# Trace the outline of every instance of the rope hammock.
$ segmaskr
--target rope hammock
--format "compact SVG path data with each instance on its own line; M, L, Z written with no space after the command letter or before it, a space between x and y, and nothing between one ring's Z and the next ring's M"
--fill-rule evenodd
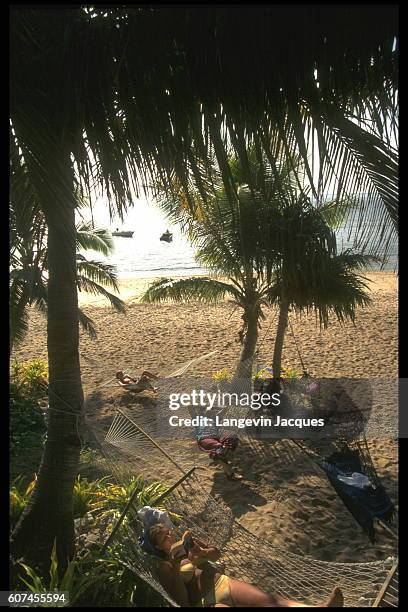
M178 377L179 377L187 372L187 370L194 366L199 364L210 357L217 353L219 351L215 350L200 356L194 358L187 361L173 370L169 373L154 380L154 384L159 388L164 380L172 379ZM135 390L140 391L144 389L139 389L137 381L136 383L123 384L117 381L115 382L125 390L129 390L130 391ZM114 376L101 386L105 386L115 380Z
M374 467L367 443L365 432L370 415L371 409L364 411L354 403L350 396L346 394L347 410L340 410L335 406L333 413L329 415L329 424L333 428L332 435L323 440L292 440L326 475L330 483L344 504L368 535L371 542L375 542L375 535L373 519L377 519L379 523L389 531L387 524L392 523L395 513L395 508L383 486ZM355 467L348 469L366 475L372 484L363 493L352 487L342 485L338 478L338 468L341 464ZM306 389L310 387L312 379L307 373L293 329L289 319L290 327L302 367L304 376L301 383ZM344 389L340 389L340 395L344 393Z
M175 429L171 438L162 430L160 420L168 418L153 410L147 432L144 418L143 428L122 411L113 420L103 443L103 454L109 461L111 472L121 484L134 475L136 464L138 473L144 471L151 476L151 454L159 452L163 458L163 469L170 464L176 467L184 481L173 488L167 499L161 499L161 506L171 513L178 538L187 529L192 529L197 536L222 549L222 561L227 575L252 583L267 591L279 592L283 596L310 604L318 603L328 596L334 586L339 584L345 596L345 606L374 606L387 581L390 570L390 560L364 563L329 563L297 555L263 540L246 529L235 519L231 510L221 498L215 497L205 490L208 483L190 470L195 445L185 445L185 450L174 454L174 437L186 438L185 432ZM167 600L173 607L177 605L161 585L157 575L157 559L144 552L137 543L143 528L136 514L140 506L130 499L128 506L107 548L121 563L140 577ZM348 414L348 425L353 415L354 431L345 428L347 444L359 446L364 460L364 471L379 482L365 440L349 440L360 434L366 420L361 413ZM311 460L314 452L315 466L328 453L309 441L286 440L286 444L294 447ZM174 392L178 380L169 377L161 381L163 393ZM391 585L380 605L396 596L397 578L396 573ZM256 442L240 429L239 437L247 437L248 446ZM234 408L222 408L219 413L229 417ZM182 379L180 391L186 390L186 380ZM310 383L310 378L299 382L303 386ZM188 416L194 416L188 408L183 411ZM248 415L248 409L243 409L241 417ZM194 463L200 464L199 452ZM339 445L339 440L331 443Z
M264 539L256 536L242 526L235 518L231 510L221 498L215 498L205 490L205 484L194 470L187 472L179 467L181 481L160 504L170 513L176 528L176 536L180 537L186 529L192 530L200 538L221 549L222 555L220 561L225 567L225 574L256 585L265 591L277 592L284 596L310 604L317 604L329 595L333 587L338 584L342 588L345 598L345 607L372 605L386 578L390 568L389 560L364 563L334 563L319 561L294 554L273 545ZM138 505L129 502L127 516L122 518L122 522L108 548L109 552L149 584L172 604L177 605L164 590L157 577L157 559L141 550L137 537L142 534L142 526L137 516ZM130 440L145 437L145 443L152 453L158 449L152 443L152 437L146 438L136 423L119 413L114 419L110 429L100 448L113 473L121 484L130 474L128 457L134 447Z
M148 467L150 453L159 450L168 463L175 465L181 474L183 481L173 486L167 498L161 500L167 510L177 517L175 524L179 535L189 528L224 552L221 561L226 565L225 573L236 578L258 585L263 589L277 592L286 597L309 603L317 603L328 596L335 585L340 584L345 596L345 606L376 605L379 596L389 576L389 560L364 563L335 563L320 561L300 556L275 546L251 533L235 520L231 510L221 499L215 498L205 491L205 484L199 476L183 466L185 460L191 467L191 449L187 449L185 457L177 455L177 462L165 448L163 442L151 436L122 412L115 417L102 445L103 454L118 482L123 483L134 475L135 451L139 452L141 458ZM156 575L157 561L142 551L137 543L137 534L141 534L142 528L136 514L139 507L130 499L125 512L109 547L110 553L116 555L124 565L136 573L172 604L177 605L160 585ZM183 374L192 366L199 363L217 352L213 351L205 355L189 360L161 380L163 385L174 385L174 379ZM378 482L365 439L353 442L359 446L359 453L364 459L364 469ZM308 442L296 443L309 458L315 451L316 459L319 452ZM395 592L398 573L394 572L390 588ZM141 451L141 441L148 452ZM157 418L153 415L156 427ZM383 597L380 602L388 601Z
M311 440L293 441L326 475L330 483L346 507L368 535L371 542L375 542L374 520L376 519L384 528L396 537L394 533L387 525L392 523L396 512L395 507L384 488L373 464L365 437L352 441L338 439L327 441L319 444ZM367 477L372 484L362 493L354 487L344 486L338 479L335 467L343 462L356 466L354 470ZM359 494L364 495L363 504L359 503Z
M398 567L398 560L395 561L372 607L398 607L398 582L399 578Z
M299 360L301 364L303 375L305 377L309 376L308 375L303 359L301 353L298 343L295 336L292 324L289 317L288 316L288 321L293 339L295 344L296 350L298 354Z
M289 441L290 445L295 443L302 453L310 459L323 471L322 462L337 452L350 454L354 452L361 467L361 471L369 477L375 486L377 499L381 502L374 514L385 528L391 522L394 508L379 479L372 462L364 432L369 417L348 399L347 410L331 414L326 411L324 415L332 428L331 438L324 446L321 441L309 440ZM129 417L122 413L122 417L117 416L107 436L107 440L113 445L118 444L136 458L141 469L149 473L149 456L154 446L165 455L168 461L185 473L192 464L192 457L197 449L188 444L178 451L177 462L174 458L174 440L178 438L186 439L186 428L168 428L168 411L152 410L148 430L143 430L133 420L133 425L129 424ZM188 369L213 355L218 351L214 351L189 360L159 380L161 394L168 395L177 390L184 392L189 381L184 377L177 382L176 378L186 373ZM255 453L259 450L254 446L253 439L263 437L255 428L246 428L245 432L236 428L210 427L199 425L194 427L195 433L191 432L191 441L196 440L203 436L222 438L233 433L238 433L240 438L245 436ZM374 526L367 516L362 518L361 511L337 485L337 481L326 472L330 483L346 507L374 542ZM309 377L290 382L290 390L295 400L289 408L298 411L297 400L300 394L307 395L307 389L312 379ZM248 417L251 409L244 407L217 407L214 411L222 417ZM190 407L181 410L177 413L189 417L194 417L203 411ZM234 391L247 392L247 384L241 385L239 379ZM304 372L306 372L299 346L295 339L296 345ZM200 459L196 456L196 463L203 463L204 456ZM149 448L145 448L146 440L150 435ZM276 499L276 491L272 491L272 496ZM181 389L176 389L179 381ZM256 364L250 359L252 367ZM197 386L191 383L191 388Z
M378 519L385 528L392 522L395 509L379 478L374 466L364 434L365 416L355 405L351 410L339 411L334 413L332 434L323 439L319 438L288 440L289 444L294 445L328 477L329 482L345 506L373 542L375 537L373 519ZM255 455L259 450L254 446L260 434L251 427L244 429L197 425L190 428L169 427L167 411L154 410L149 414L148 431L145 424L143 430L136 422L137 416L126 415L119 410L107 434L106 440L111 444L127 451L130 457L138 461L139 468L149 472L150 458L153 445L174 465L184 474L191 466L193 462L203 465L203 459L199 457L199 445L193 443L202 436L221 438L226 435L237 434L248 443L242 452L247 452L251 445ZM326 463L336 458L336 453L353 459L353 464L358 466L351 471L362 473L368 477L375 488L370 497L368 491L365 499L363 495L356 501L355 487L349 487L349 494L344 494L345 487L341 488L341 483L324 468ZM223 417L247 417L249 408L229 406L214 411ZM177 415L191 418L200 414L202 410L190 407L179 407ZM177 445L177 461L173 458L175 454L175 441L180 438L185 443ZM369 512L364 506L365 501L369 502ZM296 381L296 385L306 384Z

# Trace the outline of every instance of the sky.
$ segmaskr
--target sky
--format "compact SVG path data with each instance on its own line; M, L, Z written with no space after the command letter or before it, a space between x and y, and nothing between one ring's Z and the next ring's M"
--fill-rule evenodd
M157 228L158 231L165 231L171 223L167 222L163 213L156 204L143 198L133 198L133 205L125 215L123 223L117 216L110 220L108 201L105 197L98 197L93 204L93 214L95 227L105 227L115 231L116 228L134 231L136 227L140 227L147 226ZM86 221L91 219L91 212L86 208L81 211Z

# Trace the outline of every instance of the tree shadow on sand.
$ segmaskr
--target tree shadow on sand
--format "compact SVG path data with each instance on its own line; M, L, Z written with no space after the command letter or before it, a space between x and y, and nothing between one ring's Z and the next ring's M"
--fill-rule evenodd
M221 471L214 474L213 484L210 493L214 497L220 496L231 510L234 516L238 518L248 512L256 509L256 507L266 504L268 500L242 481L229 481Z
M123 406L133 406L140 405L147 408L157 408L157 401L155 397L151 393L145 392L136 394L131 392L124 392L122 396L117 400L118 405Z

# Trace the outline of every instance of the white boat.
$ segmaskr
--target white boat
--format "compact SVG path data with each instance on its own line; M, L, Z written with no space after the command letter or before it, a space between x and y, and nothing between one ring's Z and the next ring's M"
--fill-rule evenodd
M134 232L132 231L120 231L116 230L118 231L112 232L112 236L124 237L128 237L130 238L133 236Z

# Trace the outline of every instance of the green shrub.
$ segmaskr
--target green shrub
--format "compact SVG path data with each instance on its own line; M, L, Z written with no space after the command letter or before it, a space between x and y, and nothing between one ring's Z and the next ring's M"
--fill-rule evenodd
M91 583L95 584L101 577L85 573L79 562L74 559L68 565L62 577L58 577L58 564L56 552L56 543L54 542L51 558L49 581L40 575L31 567L21 561L17 564L21 569L18 579L19 582L24 584L31 593L43 593L56 591L69 593L69 601L65 602L57 602L41 603L40 607L71 607Z
M42 398L47 394L48 384L48 365L43 359L35 359L31 361L20 363L15 359L11 364L11 394L18 397L27 398L34 400Z
M301 377L301 372L295 368L287 367L286 368L282 368L281 376L285 379L296 379Z
M218 382L231 382L233 377L231 373L226 367L222 369L217 371L212 374L212 379ZM253 375L252 377L254 381L261 379L265 380L273 377L272 368L268 367L264 367ZM300 377L301 373L294 368L288 367L286 368L282 368L281 373L281 378L287 378L291 379Z
M295 379L301 377L301 373L294 368L288 367L284 368L284 366L281 370L281 377L284 379ZM263 380L268 379L273 377L273 372L271 367L265 367L257 372L253 377L254 380L263 379Z
M99 495L101 490L102 482L107 479L105 478L93 481L89 481L85 478L78 475L73 488L73 509L74 519L83 517L91 510L95 509L97 507L99 500Z
M226 381L227 382L231 382L233 377L229 370L227 368L223 368L223 369L217 371L212 374L212 379L217 382L222 382Z
M39 400L44 397L47 391L47 367L45 362L41 360L35 360L21 364L15 360L11 365L10 392L10 445L11 473L12 477L23 472L32 477L33 472L37 471L43 448L43 436L46 430L44 415L39 405Z
M28 500L36 482L36 476L28 485L23 483L25 480L23 476L18 476L13 482L10 491L10 525L13 530L27 504Z
M265 367L254 374L253 378L255 381L259 379L265 379L272 378L273 374L272 373L272 369L268 367Z
M52 555L49 580L42 577L32 568L21 562L17 566L21 568L15 590L23 590L27 588L33 592L40 593L54 589L70 592L70 606L119 607L160 607L167 606L167 602L126 567L116 558L100 558L98 550L86 550L86 554L71 561L62 579L58 581L57 572L57 562L54 547ZM90 512L95 516L96 521L107 517L116 519L136 488L136 505L153 505L158 497L168 489L164 483L147 483L140 477L134 477L124 486L106 482L107 476L92 482L78 475L74 487L73 496L74 518L79 518ZM10 492L10 503L11 525L14 527L26 505L35 483L35 479L27 485L22 475L13 482ZM131 544L128 555L126 551L127 541L122 554L130 559L134 553ZM62 604L52 603L43 607L61 607ZM168 512L174 521L181 517L176 514ZM166 508L160 503L161 510Z
M83 593L78 602L79 606L106 607L150 607L146 595L142 598L138 597L137 603L135 599L136 591L139 591L138 585L139 581L137 576L130 570L122 565L116 558L98 558L96 553L91 553L82 560L80 567L81 571L90 577L88 587ZM93 576L97 577L95 581L91 580Z
M78 475L73 492L74 518L82 518L87 512L91 512L96 517L108 514L116 514L122 512L133 491L137 488L138 490L135 501L136 505L149 505L163 493L167 488L163 483L154 483L148 484L140 477L133 477L127 485L117 485L107 481L108 477L104 477L93 481L89 481L85 478Z
M130 482L125 485L120 485L109 483L99 483L97 492L91 508L96 516L107 515L114 515L123 511L128 500L136 488L138 491L135 498L135 506L152 505L157 498L166 491L168 487L164 483L156 482L147 484L144 479L139 476L131 478ZM168 512L173 518L177 518L176 514ZM165 509L163 505L159 505L158 508Z
M81 447L80 456L80 468L86 469L95 465L101 462L101 456L99 452L95 449L87 446Z
M30 453L30 447L42 448L42 437L46 430L45 422L43 414L36 401L20 398L10 397L10 454L12 458L19 454L25 454Z
M33 568L22 562L18 563L18 579L10 586L14 590L27 590L33 593L43 593L55 590L69 592L69 600L66 604L58 603L41 604L41 607L160 607L167 606L167 602L130 570L114 558L100 558L98 552L93 552L81 559L73 559L69 564L62 578L58 579L58 564L54 545L51 557L49 578L42 577Z
M132 478L128 485L122 486L110 483L106 483L107 477L102 478L94 481L90 481L78 475L73 488L73 511L74 519L84 517L88 512L92 512L96 517L108 514L116 514L122 512L129 498L137 486L138 490L136 497L137 506L150 505L168 488L161 483L146 484L140 477ZM36 481L36 477L27 484L24 476L20 475L13 482L10 491L10 515L12 528L16 524L27 503Z

